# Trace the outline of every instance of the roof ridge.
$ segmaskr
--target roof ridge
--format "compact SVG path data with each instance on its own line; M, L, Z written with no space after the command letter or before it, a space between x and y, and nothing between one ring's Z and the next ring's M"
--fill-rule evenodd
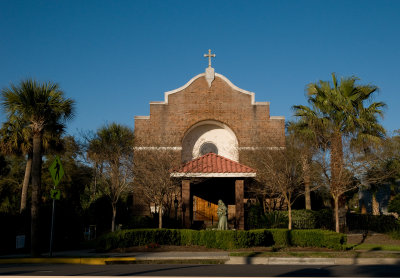
M191 173L189 172L197 173L201 172L206 173L254 173L257 171L256 170L248 166L232 160L220 155L213 153L208 153L204 155L183 164L177 169L170 172L180 173L184 172L185 173Z

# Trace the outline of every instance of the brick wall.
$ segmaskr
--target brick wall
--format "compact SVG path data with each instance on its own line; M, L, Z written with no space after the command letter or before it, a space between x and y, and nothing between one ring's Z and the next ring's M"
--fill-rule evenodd
M269 112L269 103L256 104L252 104L252 95L238 91L221 78L216 76L210 89L203 75L192 82L189 86L178 92L168 95L168 103L160 102L150 104L150 118L135 118L135 138L139 146L167 146L180 147L186 131L193 125L204 120L213 120L222 122L231 128L235 134L239 143L239 147L250 147L255 145L254 139L262 135L264 140L268 137L272 145L279 147L284 146L284 118L271 119Z

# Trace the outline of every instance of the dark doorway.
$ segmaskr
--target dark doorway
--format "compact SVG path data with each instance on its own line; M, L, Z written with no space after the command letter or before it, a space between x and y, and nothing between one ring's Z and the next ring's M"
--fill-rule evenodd
M228 221L231 225L229 226L233 227L235 216L235 178L208 178L197 183L193 183L191 187L191 194L193 214L193 225L200 228L217 226L218 220L217 211L218 205L218 201L222 200L228 208Z

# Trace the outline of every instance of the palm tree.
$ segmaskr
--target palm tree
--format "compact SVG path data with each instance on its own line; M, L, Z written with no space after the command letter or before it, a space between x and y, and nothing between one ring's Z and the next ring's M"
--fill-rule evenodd
M41 179L41 166L43 150L42 147L43 134L47 128L61 124L65 121L70 119L73 115L74 101L64 97L64 93L62 92L57 84L49 82L43 83L39 83L30 79L21 82L17 85L12 84L7 88L2 91L2 104L7 114L9 119L15 116L28 123L32 137L32 169L31 173L32 185L31 225L31 252L34 257L40 254L39 235L39 210Z
M21 194L20 213L22 213L26 208L28 186L30 178L31 173L32 161L32 139L30 131L26 124L18 118L12 115L8 122L5 122L0 130L0 149L3 153L8 155L27 156L27 159L24 178L22 186Z
M349 173L344 169L343 146L343 141L344 137L348 137L355 142L362 142L366 144L379 141L384 135L385 131L378 121L378 117L384 115L382 110L385 105L383 102L375 102L366 107L364 105L377 90L377 86L367 85L356 85L357 77L343 78L339 83L334 73L332 75L332 83L327 81L320 81L317 83L312 83L308 85L308 101L312 107L302 106L294 106L295 115L304 121L310 123L315 129L320 131L319 134L324 133L330 149L330 191L335 204L335 223L336 231L339 232L339 198L349 189L346 186L345 176Z
M5 122L0 130L0 149L5 155L27 156L27 162L26 162L24 178L21 191L20 212L21 214L26 208L28 188L31 175L32 159L32 133L28 123L13 115L7 122ZM42 142L42 147L44 152L53 151L61 151L63 148L63 143L60 137L64 130L65 129L63 125L59 123L52 123L47 126L43 133Z
M99 128L95 136L95 137L90 140L88 146L88 158L103 169L100 174L101 182L104 187L104 193L109 197L112 207L112 213L111 230L115 231L115 222L117 210L117 204L121 195L131 184L132 175L133 139L133 131L127 127L115 123Z

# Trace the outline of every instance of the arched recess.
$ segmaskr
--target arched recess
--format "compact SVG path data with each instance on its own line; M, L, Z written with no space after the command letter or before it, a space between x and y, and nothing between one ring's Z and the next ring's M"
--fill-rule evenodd
M237 161L239 160L238 153L238 141L235 134L226 124L213 120L205 120L197 123L188 129L185 134L182 141L182 162L187 162L199 157L209 152L213 152L232 160Z

